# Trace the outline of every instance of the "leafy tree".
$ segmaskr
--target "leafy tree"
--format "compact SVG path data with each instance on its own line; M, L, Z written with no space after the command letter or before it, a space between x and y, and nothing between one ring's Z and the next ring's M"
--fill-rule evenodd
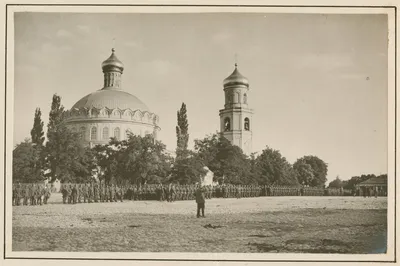
M40 151L37 146L28 139L25 139L24 141L17 145L13 151L13 182L30 183L36 182L44 180L44 176L40 167Z
M249 178L247 184L262 184L264 183L262 178L261 175L260 169L261 168L257 167L257 158L255 153L252 153L249 158L250 170Z
M108 143L115 152L111 153L108 151L111 156L106 160L112 160L109 162L109 177L110 181L118 180L119 181L128 181L135 184L156 183L167 177L170 171L171 159L165 152L165 145L160 142L155 140L152 135L147 135L144 137L137 136L132 134L128 134L128 139L119 141L114 138ZM105 172L107 173L107 168Z
M53 95L52 105L50 110L47 136L48 140L44 150L44 156L47 170L49 170L46 176L50 178L50 182L54 182L57 178L62 182L69 182L81 180L86 180L91 178L93 167L94 169L94 157L89 148L85 148L78 134L70 131L63 121L64 117L64 108L61 104L61 96Z
M215 173L217 177L222 177L222 181L226 183L235 184L245 184L249 183L249 179L251 166L249 161L246 156L240 148L231 144L230 141L225 138L221 137L217 145L217 150L216 159L219 163L220 167ZM219 181L221 182L221 178Z
M63 123L57 126L56 130L51 130L48 134L49 141L46 144L45 150L46 154L46 162L47 168L51 171L46 175L50 177L50 181L53 182L58 179L62 182L75 182L79 180L87 180L91 178L92 172L95 166L93 153L90 149L84 146L78 133L71 132Z
M233 145L224 137L213 134L201 140L195 140L195 150L197 154L197 158L203 162L214 174L214 181L236 184L247 183L249 182L250 172L251 166L250 162L239 147Z
M331 188L339 188L343 187L343 183L340 179L338 175L336 178L336 179L330 182L328 187Z
M220 167L220 163L217 159L218 149L218 144L220 140L220 138L217 134L213 134L213 135L206 136L205 138L200 140L198 139L194 140L195 144L195 145L194 149L198 156L197 158L203 162L203 164L207 166L211 171L215 173Z
M176 128L177 142L176 154L178 161L180 158L184 158L188 156L188 143L189 139L188 126L187 111L185 103L182 103L182 105L180 109L177 113L177 124Z
M299 161L299 162L294 164L293 167L293 169L296 175L296 177L299 183L303 185L311 185L314 178L314 174L311 165L308 164L303 161Z
M259 170L262 182L262 184L283 185L299 185L292 167L285 157L283 157L278 150L275 150L267 146L257 158L256 161L256 166Z
M40 108L36 108L35 113L34 120L34 124L32 129L30 133L31 133L31 138L33 143L39 146L43 146L44 140L45 140L43 128L44 124L42 120L41 119L41 112Z
M117 150L115 146L109 145L96 145L93 149L94 155L95 153L96 164L100 169L99 173L99 177L100 181L103 181L107 183L110 183L114 181L119 182L123 181L122 177L120 180L114 180L115 172L116 174L118 169ZM116 139L110 140L115 144Z
M322 160L319 158L315 156L304 156L296 161L293 165L294 169L300 169L302 164L307 164L311 166L312 171L313 175L313 179L307 184L314 187L320 187L324 186L324 185L327 180L326 176L327 176L328 167L326 163Z
M181 184L192 184L198 182L200 177L204 176L207 172L204 168L204 163L198 159L198 155L191 151L189 151L187 157L181 158L175 162L172 168L171 176L170 181L174 182L175 181Z
M48 131L48 135L57 130L58 125L60 125L63 120L64 116L64 108L61 104L61 97L55 94L54 94L52 99L52 103L51 108L49 115L49 121L47 127Z

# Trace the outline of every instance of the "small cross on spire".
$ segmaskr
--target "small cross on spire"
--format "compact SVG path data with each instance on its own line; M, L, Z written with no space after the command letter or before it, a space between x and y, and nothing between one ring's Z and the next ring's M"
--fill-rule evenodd
M112 47L112 52L115 52L115 50L116 38L114 37L112 41L113 41L113 46L112 44L113 49Z

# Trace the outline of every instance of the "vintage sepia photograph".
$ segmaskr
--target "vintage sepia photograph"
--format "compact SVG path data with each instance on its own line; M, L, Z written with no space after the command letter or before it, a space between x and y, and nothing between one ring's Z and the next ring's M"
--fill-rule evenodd
M309 258L366 261L391 261L395 252L395 229L394 114L395 110L394 63L394 8L269 8L217 7L73 6L42 6L9 6L7 12L6 110L7 114L5 175L5 258L138 258L218 260L256 260Z

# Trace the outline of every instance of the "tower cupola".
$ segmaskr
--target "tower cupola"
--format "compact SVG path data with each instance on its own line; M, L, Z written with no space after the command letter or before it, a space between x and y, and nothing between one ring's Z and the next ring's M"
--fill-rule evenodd
M102 68L104 75L104 85L103 89L120 89L121 87L121 76L123 72L124 68L124 66L122 62L116 57L114 48L112 48L112 53L109 58L105 60L102 64Z

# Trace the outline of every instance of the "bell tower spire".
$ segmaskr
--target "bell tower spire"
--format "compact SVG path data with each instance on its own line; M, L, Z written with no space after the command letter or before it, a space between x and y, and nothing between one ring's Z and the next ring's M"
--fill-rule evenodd
M235 68L232 74L223 81L225 96L225 102L224 109L219 111L220 121L220 134L230 141L234 145L240 147L246 155L250 155L252 152L252 120L253 110L249 108L248 104L249 80L239 72L237 64L237 56L235 53Z

